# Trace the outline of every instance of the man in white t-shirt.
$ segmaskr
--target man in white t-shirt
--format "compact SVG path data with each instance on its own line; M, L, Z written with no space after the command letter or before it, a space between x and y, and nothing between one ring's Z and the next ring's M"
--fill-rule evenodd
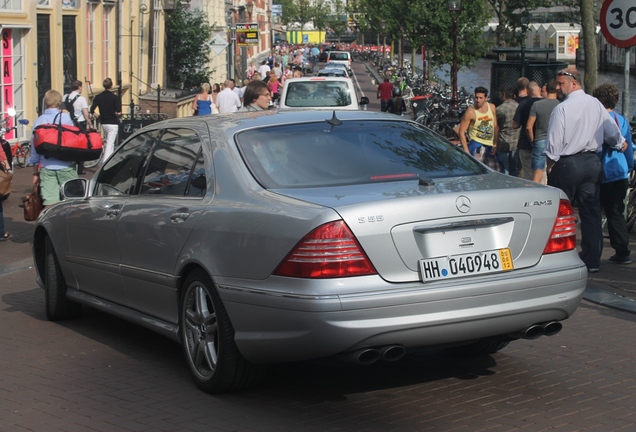
M264 60L261 65L258 69L258 71L261 77L261 80L264 80L266 78L267 74L267 72L271 70L271 69L267 63L267 60Z
M74 123L81 129L85 131L88 129L94 129L92 122L89 116L89 106L86 99L81 95L83 84L80 80L76 80L71 83L72 92L64 96L63 100L69 113L74 120ZM84 163L78 160L77 167L77 173L80 175L84 174Z
M239 97L233 90L233 83L231 79L227 79L224 84L225 88L217 96L216 102L220 113L229 113L236 112L242 106L241 101Z

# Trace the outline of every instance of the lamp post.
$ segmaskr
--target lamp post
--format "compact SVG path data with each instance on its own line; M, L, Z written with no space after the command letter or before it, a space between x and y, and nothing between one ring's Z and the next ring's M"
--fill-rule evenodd
M423 34L423 44L421 49L422 51L422 58L423 68L424 82L427 86L428 82L428 60L427 43L426 34ZM421 33L423 33L425 25L420 23L419 28ZM415 63L414 61L413 64Z
M266 13L268 21L269 35L270 51L273 50L274 46L274 34L272 22L272 10L268 8L266 11Z
M386 19L385 21L384 19L380 21L380 27L382 31L383 35L383 40L382 53L383 63L386 56L386 31L385 33L386 27Z
M235 52L236 42L234 14L237 10L233 8L227 9L226 18L226 23L228 27L230 34L230 43L229 48L227 51L227 77L233 80L234 76L234 58Z
M461 0L448 0L448 9L452 16L453 26L452 30L453 40L452 53L453 57L451 71L452 89L451 106L455 113L457 112L459 103L458 94L458 89L457 76L458 72L457 55L457 36L458 38L457 20L458 16L461 11Z

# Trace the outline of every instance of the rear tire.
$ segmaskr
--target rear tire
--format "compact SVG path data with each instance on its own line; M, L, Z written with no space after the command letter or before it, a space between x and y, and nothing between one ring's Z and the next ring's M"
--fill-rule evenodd
M260 367L249 363L240 353L234 341L235 333L223 304L210 277L204 271L198 270L191 273L185 281L180 309L180 325L179 332L184 355L191 375L198 387L209 393L223 393L241 390L253 386L258 380L260 373Z
M78 318L81 314L81 305L71 301L66 297L67 286L51 241L49 237L46 238L45 253L44 279L45 287L45 299L46 315L49 320L54 321Z

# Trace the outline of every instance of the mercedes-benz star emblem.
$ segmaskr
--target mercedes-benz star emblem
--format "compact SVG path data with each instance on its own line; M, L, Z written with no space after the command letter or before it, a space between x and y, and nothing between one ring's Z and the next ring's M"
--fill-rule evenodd
M461 195L456 200L456 207L460 213L466 213L470 211L471 209L471 202L469 198L465 196Z

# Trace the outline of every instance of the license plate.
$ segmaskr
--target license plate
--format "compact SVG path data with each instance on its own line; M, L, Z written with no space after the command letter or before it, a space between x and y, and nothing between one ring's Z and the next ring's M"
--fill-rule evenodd
M499 272L513 270L513 263L509 247L501 249L482 252L425 259L420 259L419 264L423 281L430 281Z

